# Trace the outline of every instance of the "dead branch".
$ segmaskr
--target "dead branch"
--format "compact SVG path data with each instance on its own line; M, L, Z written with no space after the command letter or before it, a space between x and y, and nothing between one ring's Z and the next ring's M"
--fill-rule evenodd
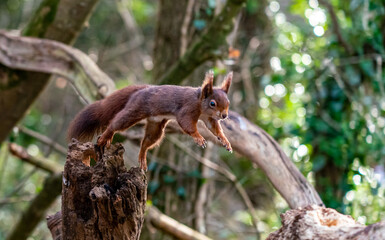
M84 97L86 101L91 102L98 98L106 96L115 89L113 81L103 72L96 65L88 56L79 50L58 42L50 40L26 37L14 36L4 31L0 31L0 63L13 69L18 69L30 71L35 71L57 75L65 78L70 81L73 85ZM94 80L90 81L91 77Z
M185 225L180 223L173 219L161 213L159 210L152 206L148 209L147 214L147 218L149 219L153 226L161 230L178 239L185 240L208 240L212 239L190 228Z
M336 239L343 240L352 240L385 239L385 221L380 222L367 226L358 223L350 216L341 214L333 209L316 206L309 206L307 207L290 210L283 214L281 214L282 226L279 230L270 234L267 240L284 240L288 239L309 240L332 240Z
M26 162L27 162L36 167L51 174L57 173L61 171L63 167L60 166L56 164L54 164L49 160L31 156L28 153L23 147L14 143L9 143L8 147L11 154Z
M58 152L66 156L67 155L67 151L66 148L61 145L50 138L40 133L24 127L22 126L18 126L18 129L22 132L30 136L47 145L51 147L57 151Z

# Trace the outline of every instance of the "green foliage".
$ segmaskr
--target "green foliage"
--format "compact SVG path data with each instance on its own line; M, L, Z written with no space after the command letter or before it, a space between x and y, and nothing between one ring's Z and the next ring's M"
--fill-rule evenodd
M314 178L317 189L326 205L354 216L369 224L383 219L377 212L384 211L385 199L379 194L384 186L377 179L357 174L353 166L355 161L368 171L373 171L373 167L382 165L384 149L383 144L385 138L384 129L385 125L383 116L385 112L384 93L384 38L385 33L381 27L385 19L385 9L382 1L331 1L333 8L332 13L317 1L294 1L289 12L280 11L271 15L277 26L277 47L274 54L280 58L270 60L274 73L265 77L261 83L264 91L260 96L259 104L261 109L258 113L258 119L268 131L281 141L281 145L298 165L305 175L311 174ZM302 18L288 23L282 16L298 15ZM369 202L371 207L364 210L357 202ZM331 21L330 14L336 14L339 26L337 26ZM358 184L351 179L361 176L363 180ZM298 94L299 86L303 86L305 90L302 94ZM278 84L283 84L285 91L279 90ZM306 146L307 151L300 151L300 146ZM352 49L351 54L343 44ZM349 201L344 200L349 192ZM335 32L336 26L341 33Z

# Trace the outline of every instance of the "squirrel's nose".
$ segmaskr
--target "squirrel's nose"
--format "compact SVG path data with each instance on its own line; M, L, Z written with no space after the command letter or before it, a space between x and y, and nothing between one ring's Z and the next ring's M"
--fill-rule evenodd
M225 112L223 115L222 113L222 117L224 120L227 116L227 114Z

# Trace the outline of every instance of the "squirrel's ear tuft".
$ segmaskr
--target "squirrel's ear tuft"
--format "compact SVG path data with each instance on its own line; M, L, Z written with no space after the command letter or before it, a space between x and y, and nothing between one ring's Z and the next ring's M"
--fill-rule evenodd
M201 99L204 99L213 94L213 83L214 73L211 69L210 71L206 73L204 81L202 85Z
M224 81L223 80L221 88L224 92L228 93L232 80L233 74L232 70L231 72L226 75Z

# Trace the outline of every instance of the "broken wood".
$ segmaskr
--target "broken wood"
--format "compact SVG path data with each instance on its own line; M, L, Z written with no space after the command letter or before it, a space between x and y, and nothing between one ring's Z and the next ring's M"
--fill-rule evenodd
M307 240L332 240L336 239L343 240L352 240L385 239L385 221L380 222L367 226L361 224L355 221L351 216L340 214L335 209L321 207L314 205L306 207L290 210L283 214L281 214L282 223L282 227L268 236L267 240L284 240L288 239Z
M77 140L73 139L69 146L67 161L65 165L63 176L62 195L62 225L63 239L68 239L75 240L80 239L84 240L99 239L120 239L135 240L139 239L144 219L144 213L146 204L147 188L147 180L143 171L139 168L132 168L128 170L124 167L123 156L124 148L119 144L112 145L106 151L100 160L93 166L86 166L82 161L90 157L94 157L94 147L92 143L79 143Z

